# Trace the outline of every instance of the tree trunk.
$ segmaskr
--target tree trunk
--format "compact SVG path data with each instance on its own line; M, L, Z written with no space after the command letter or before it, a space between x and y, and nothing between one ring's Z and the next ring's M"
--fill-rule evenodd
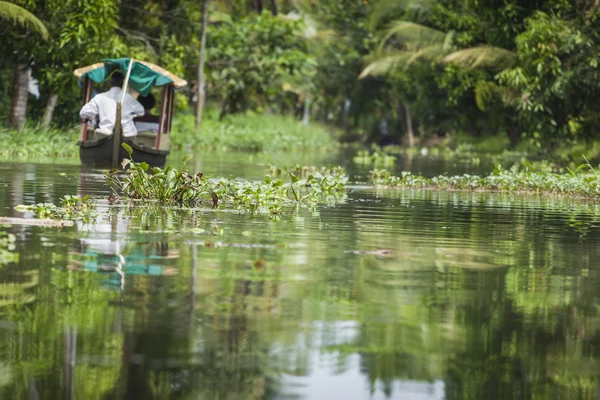
M263 7L262 0L254 0L255 9L256 13L261 14L263 10Z
M29 79L28 68L28 64L17 64L15 66L13 84L12 99L10 117L10 124L12 128L18 131L22 129L25 121L27 107Z
M311 102L310 98L306 97L304 103L303 115L302 120L304 126L308 126L309 125L310 115Z
M56 107L58 99L58 94L54 93L53 93L48 100L45 110L42 122L42 127L43 129L47 129L49 128L52 121L54 111Z
M276 0L270 0L271 7L271 11L273 16L277 16L278 14L278 12Z
M511 121L513 125L509 125L507 129L507 135L509 139L510 143L510 149L514 149L519 142L521 137L521 133L519 127L515 123Z
M351 101L347 96L344 100L343 107L343 124L345 134L350 132L350 120L349 122L350 117L350 113Z
M202 9L201 41L197 74L198 85L197 83L198 90L197 97L196 122L196 132L200 131L206 95L205 94L205 77L204 73L206 50L206 37L208 22L208 6L209 0L203 0Z
M406 126L407 130L406 135L407 133L409 147L414 147L415 143L415 139L412 124L412 117L410 113L410 106L406 103L405 102L404 109L405 107L406 121Z

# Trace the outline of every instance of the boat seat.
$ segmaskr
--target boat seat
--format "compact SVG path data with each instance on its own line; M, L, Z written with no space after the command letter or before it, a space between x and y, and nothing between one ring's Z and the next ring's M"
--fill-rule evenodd
M147 147L154 148L156 143L157 133L153 131L141 131L135 136L133 138L134 143Z

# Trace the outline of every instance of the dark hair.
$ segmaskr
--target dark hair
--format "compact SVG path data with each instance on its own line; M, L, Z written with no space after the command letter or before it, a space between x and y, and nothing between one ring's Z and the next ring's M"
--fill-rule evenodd
M149 95L144 96L142 95L138 96L137 100L144 108L148 110L154 108L155 104L156 106L156 101L154 95L150 93L147 94Z
M124 77L122 73L117 71L118 72L114 72L111 76L111 87L117 87L121 88L123 85L124 81Z

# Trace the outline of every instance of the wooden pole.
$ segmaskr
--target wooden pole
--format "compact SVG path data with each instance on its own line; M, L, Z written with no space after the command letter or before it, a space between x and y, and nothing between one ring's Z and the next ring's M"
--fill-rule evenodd
M203 0L202 9L201 41L197 74L197 102L195 127L197 132L200 130L205 102L205 77L204 73L206 53L206 36L208 24L208 8L209 0Z
M161 104L161 109L159 119L159 125L155 147L156 149L160 149L161 136L163 133L166 120L167 106L167 100L169 91L168 90L169 85L165 85L163 89Z
M117 103L116 117L116 121L114 130L113 145L112 170L116 170L118 168L121 137L121 133L122 125L121 121L122 111L122 106L121 101Z
M88 91L90 79L87 77L84 78L83 86L82 101L83 105L87 104L88 100ZM87 130L88 122L84 120L81 126L81 132L80 136L82 142L87 140Z
M167 86L169 86L169 105L168 122L167 129L165 133L168 134L171 132L172 126L172 122L174 111L174 94L175 90L173 85L171 84Z
M116 118L113 139L113 146L112 169L115 170L118 168L119 162L119 156L121 144L122 128L121 115L122 117L122 106L128 86L128 81L129 81L132 68L135 62L133 58L130 61L123 85L122 90L121 97L117 103Z

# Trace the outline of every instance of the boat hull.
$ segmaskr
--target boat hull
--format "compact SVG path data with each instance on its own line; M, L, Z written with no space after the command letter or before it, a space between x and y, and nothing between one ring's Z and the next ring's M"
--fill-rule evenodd
M82 164L97 167L111 167L113 155L113 135L101 138L83 141L78 142L80 149L80 160ZM169 150L158 150L143 146L137 144L127 138L123 138L122 142L126 143L133 149L132 158L135 162L145 162L152 166L160 167L164 167L168 153L169 155ZM128 154L122 146L119 146L119 167L121 161L125 158L129 158Z

